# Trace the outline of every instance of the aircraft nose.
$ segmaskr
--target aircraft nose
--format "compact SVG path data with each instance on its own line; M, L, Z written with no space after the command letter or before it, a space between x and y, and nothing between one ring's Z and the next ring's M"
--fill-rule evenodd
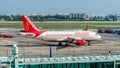
M98 34L97 37L100 41L101 37L100 34L99 36Z

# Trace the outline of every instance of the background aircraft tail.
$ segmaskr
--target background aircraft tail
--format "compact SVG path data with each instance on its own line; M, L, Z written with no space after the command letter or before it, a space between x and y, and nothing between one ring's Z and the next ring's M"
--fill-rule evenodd
M23 15L22 18L24 29L25 32L28 32L39 31L34 25L28 17Z

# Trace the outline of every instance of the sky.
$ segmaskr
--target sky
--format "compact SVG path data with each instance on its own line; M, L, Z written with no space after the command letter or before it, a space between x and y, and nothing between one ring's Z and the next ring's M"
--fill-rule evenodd
M0 14L28 14L43 13L81 13L96 14L120 14L120 0L0 0Z

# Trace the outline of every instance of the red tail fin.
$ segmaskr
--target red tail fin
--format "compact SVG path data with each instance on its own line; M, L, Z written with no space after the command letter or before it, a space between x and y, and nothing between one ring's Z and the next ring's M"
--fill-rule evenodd
M24 28L25 32L26 32L39 31L30 20L28 17L23 15L22 18Z

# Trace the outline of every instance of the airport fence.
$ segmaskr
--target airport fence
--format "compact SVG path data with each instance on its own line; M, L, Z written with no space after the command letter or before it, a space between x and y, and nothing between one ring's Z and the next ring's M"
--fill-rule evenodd
M52 46L52 57L60 57L75 56L97 56L104 55L102 56L113 55L120 55L120 47L115 47L101 46L80 46L82 47L77 46L65 47L61 46L55 47L57 46ZM36 47L17 47L19 48L18 53L20 58L35 58L50 57L50 47L48 46L38 46ZM10 46L6 47L2 46L4 47L0 47L0 56L7 57L11 57L12 55L12 47Z

